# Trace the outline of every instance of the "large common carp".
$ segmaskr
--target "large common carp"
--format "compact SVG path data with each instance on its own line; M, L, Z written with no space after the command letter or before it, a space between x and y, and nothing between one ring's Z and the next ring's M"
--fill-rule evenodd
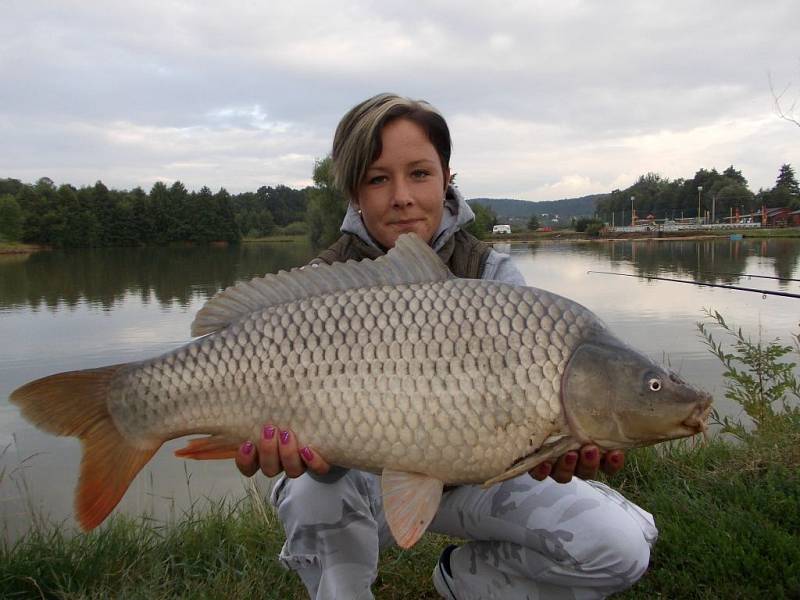
M50 433L80 437L84 448L76 500L77 519L86 530L99 525L119 501L135 476L165 441L190 434L207 434L176 453L194 458L229 458L245 439L257 439L262 423L293 429L302 443L311 445L332 464L382 473L385 513L398 544L409 548L422 535L438 508L444 484L493 483L521 474L542 462L591 442L605 449L639 446L703 432L712 399L617 340L590 311L570 300L542 290L488 281L454 278L434 252L415 235L406 235L382 258L282 272L238 284L216 295L198 312L191 333L203 337L151 360L52 375L24 385L10 395L27 419Z

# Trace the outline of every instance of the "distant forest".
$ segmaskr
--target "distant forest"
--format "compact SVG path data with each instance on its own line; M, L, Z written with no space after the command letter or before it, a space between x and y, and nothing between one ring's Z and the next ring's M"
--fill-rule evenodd
M723 171L699 169L691 179L680 178L671 180L654 173L650 173L640 176L634 184L623 190L563 200L534 202L510 199L478 198L469 201L482 204L501 220L527 219L532 216L552 215L557 214L562 222L581 217L594 217L611 223L613 214L618 223L631 217L631 198L638 216L652 215L659 218L697 217L699 199L701 213L709 212L713 209L717 218L721 219L738 209L741 214L749 213L762 208L783 207L800 208L800 191L793 168L788 163L779 169L775 185L769 189L761 189L754 193L749 189L747 180L740 171L731 166Z
M258 237L276 234L307 234L314 246L324 246L335 239L346 208L344 198L333 187L329 158L316 162L313 175L314 185L299 190L281 185L274 187L261 186L257 191L231 194L224 189L213 192L207 187L191 192L179 181L169 185L157 181L147 193L140 186L130 190L109 190L102 182L79 188L66 183L58 186L46 176L29 185L16 179L0 179L0 240L33 243L59 248L161 245L179 242L209 243L218 241L234 243L244 237ZM608 222L615 218L622 222L630 218L631 197L639 217L651 213L657 218L695 217L699 204L703 214L714 207L715 215L721 219L737 208L742 213L751 212L763 206L800 208L800 189L792 167L788 164L781 166L774 188L752 193L743 174L732 166L722 171L701 169L690 179L669 180L653 173L644 174L629 188L600 195L546 202L478 198L469 201L478 216L471 232L480 236L499 219L558 213L561 219L591 215Z
M623 221L630 220L632 202L638 216L644 217L651 213L657 219L693 218L699 216L710 215L713 209L715 220L720 221L737 211L741 214L753 213L761 208L786 207L800 210L800 189L792 166L784 163L779 170L774 187L753 193L749 188L747 180L740 171L730 166L723 171L699 169L691 179L680 179L670 180L654 173L643 175L631 186L624 190L615 190L596 203L595 212L597 219L611 222L614 217L618 219L627 213Z
M482 205L494 212L498 218L505 220L514 219L522 219L527 220L530 216L558 215L560 219L569 221L570 218L592 215L599 200L604 198L609 194L595 194L582 197L558 200L536 202L514 199L480 198L470 199L470 204L477 203Z

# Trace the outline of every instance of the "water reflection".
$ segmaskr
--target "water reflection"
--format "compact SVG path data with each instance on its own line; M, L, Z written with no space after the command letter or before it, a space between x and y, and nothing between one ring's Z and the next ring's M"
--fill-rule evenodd
M0 310L26 306L36 309L55 309L59 306L74 308L82 301L107 310L118 304L128 295L138 296L145 304L153 298L164 307L176 303L185 308L196 295L207 296L239 280L304 264L314 255L309 245L301 243L275 243L220 247L195 247L100 249L44 252L28 255L0 255ZM631 271L643 277L669 275L713 283L734 284L743 278L736 273L752 272L785 279L773 284L784 291L793 286L787 279L796 277L800 258L800 241L791 239L732 241L728 240L672 241L659 240L598 242L569 244L570 252L593 255L617 267L632 266ZM516 254L523 249L529 257L538 251L540 242L514 246ZM494 247L498 252L511 253L511 244L497 242Z
M740 281L742 277L736 274L749 271L755 274L770 275L784 279L775 285L784 290L790 287L791 283L785 280L794 276L800 262L800 241L793 239L771 239L767 240L675 240L617 241L574 244L576 252L591 254L605 258L613 265L620 266L631 265L633 272L643 277L669 274L704 282L730 284Z
M60 306L74 308L82 301L107 310L118 304L128 295L138 296L144 304L154 297L163 307L175 303L184 307L199 293L207 296L240 280L305 264L313 255L310 245L303 243L272 243L268 244L245 244L238 246L218 247L122 248L42 252L24 256L16 255L0 256L0 310L28 306L34 309L46 308L53 310Z

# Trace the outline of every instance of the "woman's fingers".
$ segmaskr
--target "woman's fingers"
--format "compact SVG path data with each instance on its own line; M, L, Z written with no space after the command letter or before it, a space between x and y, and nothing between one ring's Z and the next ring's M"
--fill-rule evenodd
M316 452L310 446L304 446L299 451L300 456L307 467L319 475L325 475L330 469L330 465Z
M253 443L249 441L245 441L240 447L235 459L236 466L242 474L247 477L250 477L256 473L259 467L258 458L258 454Z
M291 478L296 478L305 472L306 468L300 457L295 435L289 430L279 431L278 452L283 469L287 476Z
M542 481L550 475L552 468L552 464L549 462L543 462L538 465L529 471L529 473L535 480Z
M605 474L609 476L613 476L623 468L625 460L625 455L623 451L619 450L612 450L605 455L603 459L602 469Z
M600 452L596 445L584 445L579 452L579 457L575 471L575 475L583 479L592 479L596 478L597 472L600 466Z
M259 457L260 467L263 474L269 477L273 477L279 474L283 469L278 447L278 434L277 429L273 425L267 424L262 429L262 434L259 443Z
M576 467L578 460L578 453L573 451L561 456L557 461L551 475L554 480L560 483L566 483L570 482L575 473Z
M584 479L595 479L601 466L604 473L610 476L614 475L624 467L624 452L620 450L612 450L602 456L597 446L588 444L575 451L568 452L557 459L555 463L545 462L538 465L529 471L530 475L540 481L550 476L558 483L569 483L574 475Z
M330 469L330 464L308 445L298 449L298 441L292 430L285 430L281 431L271 424L267 424L262 429L262 433L257 445L249 441L244 442L240 447L235 459L237 467L244 476L250 477L260 469L265 476L273 477L284 471L288 477L294 478L302 474L308 468L321 475L327 473Z

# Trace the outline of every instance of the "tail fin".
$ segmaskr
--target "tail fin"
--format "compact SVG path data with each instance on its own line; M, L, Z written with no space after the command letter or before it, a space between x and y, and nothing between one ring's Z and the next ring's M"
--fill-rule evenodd
M75 507L77 519L84 531L92 529L101 523L119 502L136 475L155 453L159 446L143 449L133 445L125 439L116 427L107 408L107 400L110 384L115 375L127 365L122 364L102 368L61 373L38 379L19 388L11 394L10 401L19 406L24 417L42 430L61 436L72 436L80 438L83 450L79 482L76 492Z

